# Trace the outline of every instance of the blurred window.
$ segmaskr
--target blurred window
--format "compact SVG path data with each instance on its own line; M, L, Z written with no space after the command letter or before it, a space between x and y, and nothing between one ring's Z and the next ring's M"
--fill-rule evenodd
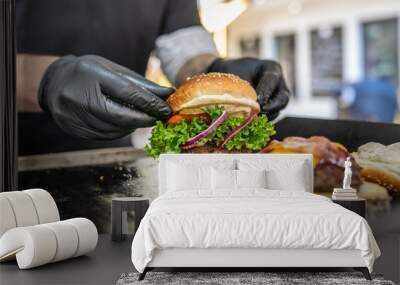
M257 57L257 59L260 55L260 36L258 35L254 35L256 36L248 37L240 39L240 46L241 56L246 57Z
M281 64L285 78L291 91L294 96L296 95L296 82L295 78L296 64L296 57L295 34L290 34L288 35L279 35L275 37L276 57L279 63Z
M317 29L311 31L311 55L312 89L313 96L319 96L336 95L340 92L342 85L343 47L342 49L342 27L326 27L325 28Z
M364 57L365 76L369 78L380 78L385 77L391 79L394 83L398 84L398 21L395 17L391 19L387 19L363 23L362 27L363 29Z

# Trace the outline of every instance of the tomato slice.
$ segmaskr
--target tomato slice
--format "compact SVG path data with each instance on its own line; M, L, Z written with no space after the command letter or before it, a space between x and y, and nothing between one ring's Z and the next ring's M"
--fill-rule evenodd
M176 124L180 121L184 119L189 120L191 120L195 118L206 117L204 118L209 118L208 114L204 113L200 114L177 114L169 118L167 122L168 125L172 125Z

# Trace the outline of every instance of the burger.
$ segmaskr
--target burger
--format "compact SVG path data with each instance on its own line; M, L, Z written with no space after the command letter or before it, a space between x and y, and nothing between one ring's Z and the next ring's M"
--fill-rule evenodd
M166 122L158 121L152 131L149 144L145 146L145 151L155 158L162 153L201 152L258 152L264 148L270 140L271 136L275 134L274 126L269 122L266 115L259 115L260 109L255 91L249 83L232 74L216 73L209 73L190 78L168 98L167 102L172 110L173 114Z
M334 187L341 187L344 174L344 163L347 157L351 157L353 174L351 185L358 190L362 182L360 173L361 169L360 167L346 148L346 147L339 143L334 142L323 136L313 136L308 138L291 136L293 137L285 137L282 141L273 140L260 152L268 154L280 154L303 153L309 153L313 155L314 173L314 192L321 193L326 193L330 196Z

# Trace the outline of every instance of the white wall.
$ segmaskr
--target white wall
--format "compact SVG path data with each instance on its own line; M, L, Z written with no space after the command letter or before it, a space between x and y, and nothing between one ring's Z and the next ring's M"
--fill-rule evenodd
M343 73L344 81L349 82L363 78L362 55L361 23L371 20L394 17L400 18L400 0L336 0L332 1L326 0L265 0L263 5L252 5L236 20L228 28L228 56L233 57L241 56L238 43L240 38L257 34L262 36L261 54L262 58L275 58L273 37L278 34L294 33L296 37L296 58L297 69L296 73L297 87L297 100L292 100L285 113L291 115L326 117L336 118L336 102L330 98L311 98L310 38L309 40L310 30L326 26L341 26L343 30Z

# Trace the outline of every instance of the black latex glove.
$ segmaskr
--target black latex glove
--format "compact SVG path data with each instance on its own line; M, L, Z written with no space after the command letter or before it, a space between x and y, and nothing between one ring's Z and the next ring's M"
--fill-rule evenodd
M136 128L152 126L157 119L166 119L171 115L171 111L165 100L175 89L160 86L147 80L136 73L128 69L99 56L89 55L78 57L70 55L61 58L49 66L41 82L39 90L39 102L42 108L50 113L58 125L68 133L87 139L113 139L121 137L133 132Z
M278 116L281 109L283 109L288 104L290 92L284 79L281 67L277 62L266 60L261 60L254 58L242 58L233 60L225 59L217 59L208 67L208 72L213 72L232 73L251 83L256 90L258 103L260 104L261 112L267 115L270 120L272 120Z

